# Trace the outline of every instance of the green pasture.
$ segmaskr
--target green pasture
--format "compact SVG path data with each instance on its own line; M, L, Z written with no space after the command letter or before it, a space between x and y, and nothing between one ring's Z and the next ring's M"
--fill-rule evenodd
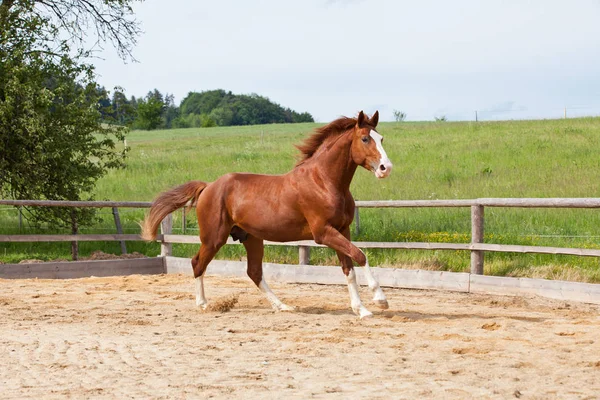
M561 120L482 122L381 123L377 129L385 136L384 146L395 167L389 179L378 180L368 171L359 169L352 184L352 192L358 200L432 199L465 199L483 197L600 197L600 117ZM126 139L130 150L126 169L110 172L97 186L97 200L150 201L159 192L192 179L211 181L228 172L238 171L275 174L284 173L294 166L297 151L293 145L302 141L319 124L309 123L131 132ZM486 208L485 242L563 247L600 248L600 210L529 209ZM424 209L361 209L361 231L352 238L361 241L403 241L470 242L470 209L428 208ZM487 252L486 257L486 274L530 276L600 282L599 260L595 258L541 255L525 255ZM469 269L469 253L461 251L368 250L370 264L375 265L464 271ZM25 258L56 259L69 257L70 244L0 244L0 261L13 262ZM294 263L299 259L294 247L272 246L265 251L267 261ZM20 230L15 208L0 208L0 233L15 233ZM126 233L136 233L144 211L121 209L121 217ZM83 232L114 233L112 215L108 209L99 215L103 221ZM334 253L326 249L312 249L311 263L337 265ZM83 255L95 250L119 253L118 243L82 243L80 248ZM152 256L158 253L158 244L128 242L128 249ZM244 255L242 246L224 246L217 257L238 259ZM174 251L177 256L191 256L198 250L196 245L175 245ZM190 213L185 227L186 233L197 234L196 218ZM179 211L175 218L175 234L183 230L181 216ZM25 222L20 232L31 232Z

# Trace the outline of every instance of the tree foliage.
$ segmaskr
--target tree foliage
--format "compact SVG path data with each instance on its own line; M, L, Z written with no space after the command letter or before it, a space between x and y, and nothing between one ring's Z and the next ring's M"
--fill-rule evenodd
M278 123L314 122L313 117L308 113L299 113L288 108L284 108L278 104L272 102L267 98L256 94L244 95L238 95L220 89L204 92L190 92L182 101L180 107L181 118L180 125L197 126L188 124L196 121L195 116L206 115L219 126L238 125L245 125Z
M96 84L93 66L85 61L91 53L77 46L77 40L83 40L85 30L90 24L96 27L100 40L112 41L122 56L129 55L137 27L136 23L128 19L131 1L123 0L3 0L0 4L0 195L16 199L92 200L95 182L109 170L123 166L125 149L116 150L116 142L124 139L125 128L104 123L113 117L112 105L107 92ZM93 211L83 210L38 207L29 209L35 223L47 222L73 228L91 221Z
M108 101L108 107L101 108L108 111L102 113L103 118L108 122L113 121L121 125L143 130L181 128L280 123L314 122L312 115L308 113L299 113L288 108L284 108L265 97L256 94L246 95L235 95L220 89L198 93L192 91L183 100L179 106L175 106L174 95L167 93L163 94L157 89L153 89L144 97L127 99L121 88L116 88L112 100L105 96L101 102L102 106Z
M112 111L110 117L116 124L124 126L130 126L136 118L137 106L137 100L134 105L126 96L123 88L117 87L113 92L110 106Z
M146 97L137 101L137 118L135 122L135 126L140 129L151 130L161 127L163 120L163 114L165 107L165 105L162 94L156 90L153 92L149 92Z

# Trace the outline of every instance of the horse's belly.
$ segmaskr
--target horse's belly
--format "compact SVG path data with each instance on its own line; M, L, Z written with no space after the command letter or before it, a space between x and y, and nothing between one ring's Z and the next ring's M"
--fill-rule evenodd
M256 237L269 241L282 242L312 239L312 234L305 220L297 218L291 218L288 216L263 214L261 215L255 215L251 218L247 218L243 221L235 223L247 232Z
M276 242L286 242L302 240L312 240L313 236L309 229L299 231L297 230L282 231L280 232L270 232L268 231L262 232L261 238L264 240Z

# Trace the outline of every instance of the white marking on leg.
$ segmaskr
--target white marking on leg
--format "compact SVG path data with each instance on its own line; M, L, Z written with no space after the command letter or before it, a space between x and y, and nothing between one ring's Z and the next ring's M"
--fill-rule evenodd
M265 294L268 300L276 311L294 311L295 309L294 307L286 305L287 304L282 303L272 291L266 282L263 277L260 282L258 286L261 292Z
M196 304L197 306L201 306L205 311L208 305L204 292L203 277L202 275L195 279L196 297Z
M361 301L358 289L358 285L356 279L356 275L354 269L351 269L347 277L348 288L350 295L351 301L351 305L352 309L356 315L358 315L361 319L371 317L374 315L364 307Z
M367 261L364 267L364 272L370 289L374 295L373 300L376 305L380 308L384 309L388 309L389 305L385 296L377 280L373 274L370 268L368 261Z

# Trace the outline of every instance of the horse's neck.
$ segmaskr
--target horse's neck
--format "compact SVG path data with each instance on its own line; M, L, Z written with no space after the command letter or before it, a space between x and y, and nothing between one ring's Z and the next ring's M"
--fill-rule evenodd
M352 134L345 134L341 137L333 138L331 143L324 143L325 148L313 157L313 164L321 173L321 177L331 183L344 192L349 190L350 185L357 168L351 157Z

